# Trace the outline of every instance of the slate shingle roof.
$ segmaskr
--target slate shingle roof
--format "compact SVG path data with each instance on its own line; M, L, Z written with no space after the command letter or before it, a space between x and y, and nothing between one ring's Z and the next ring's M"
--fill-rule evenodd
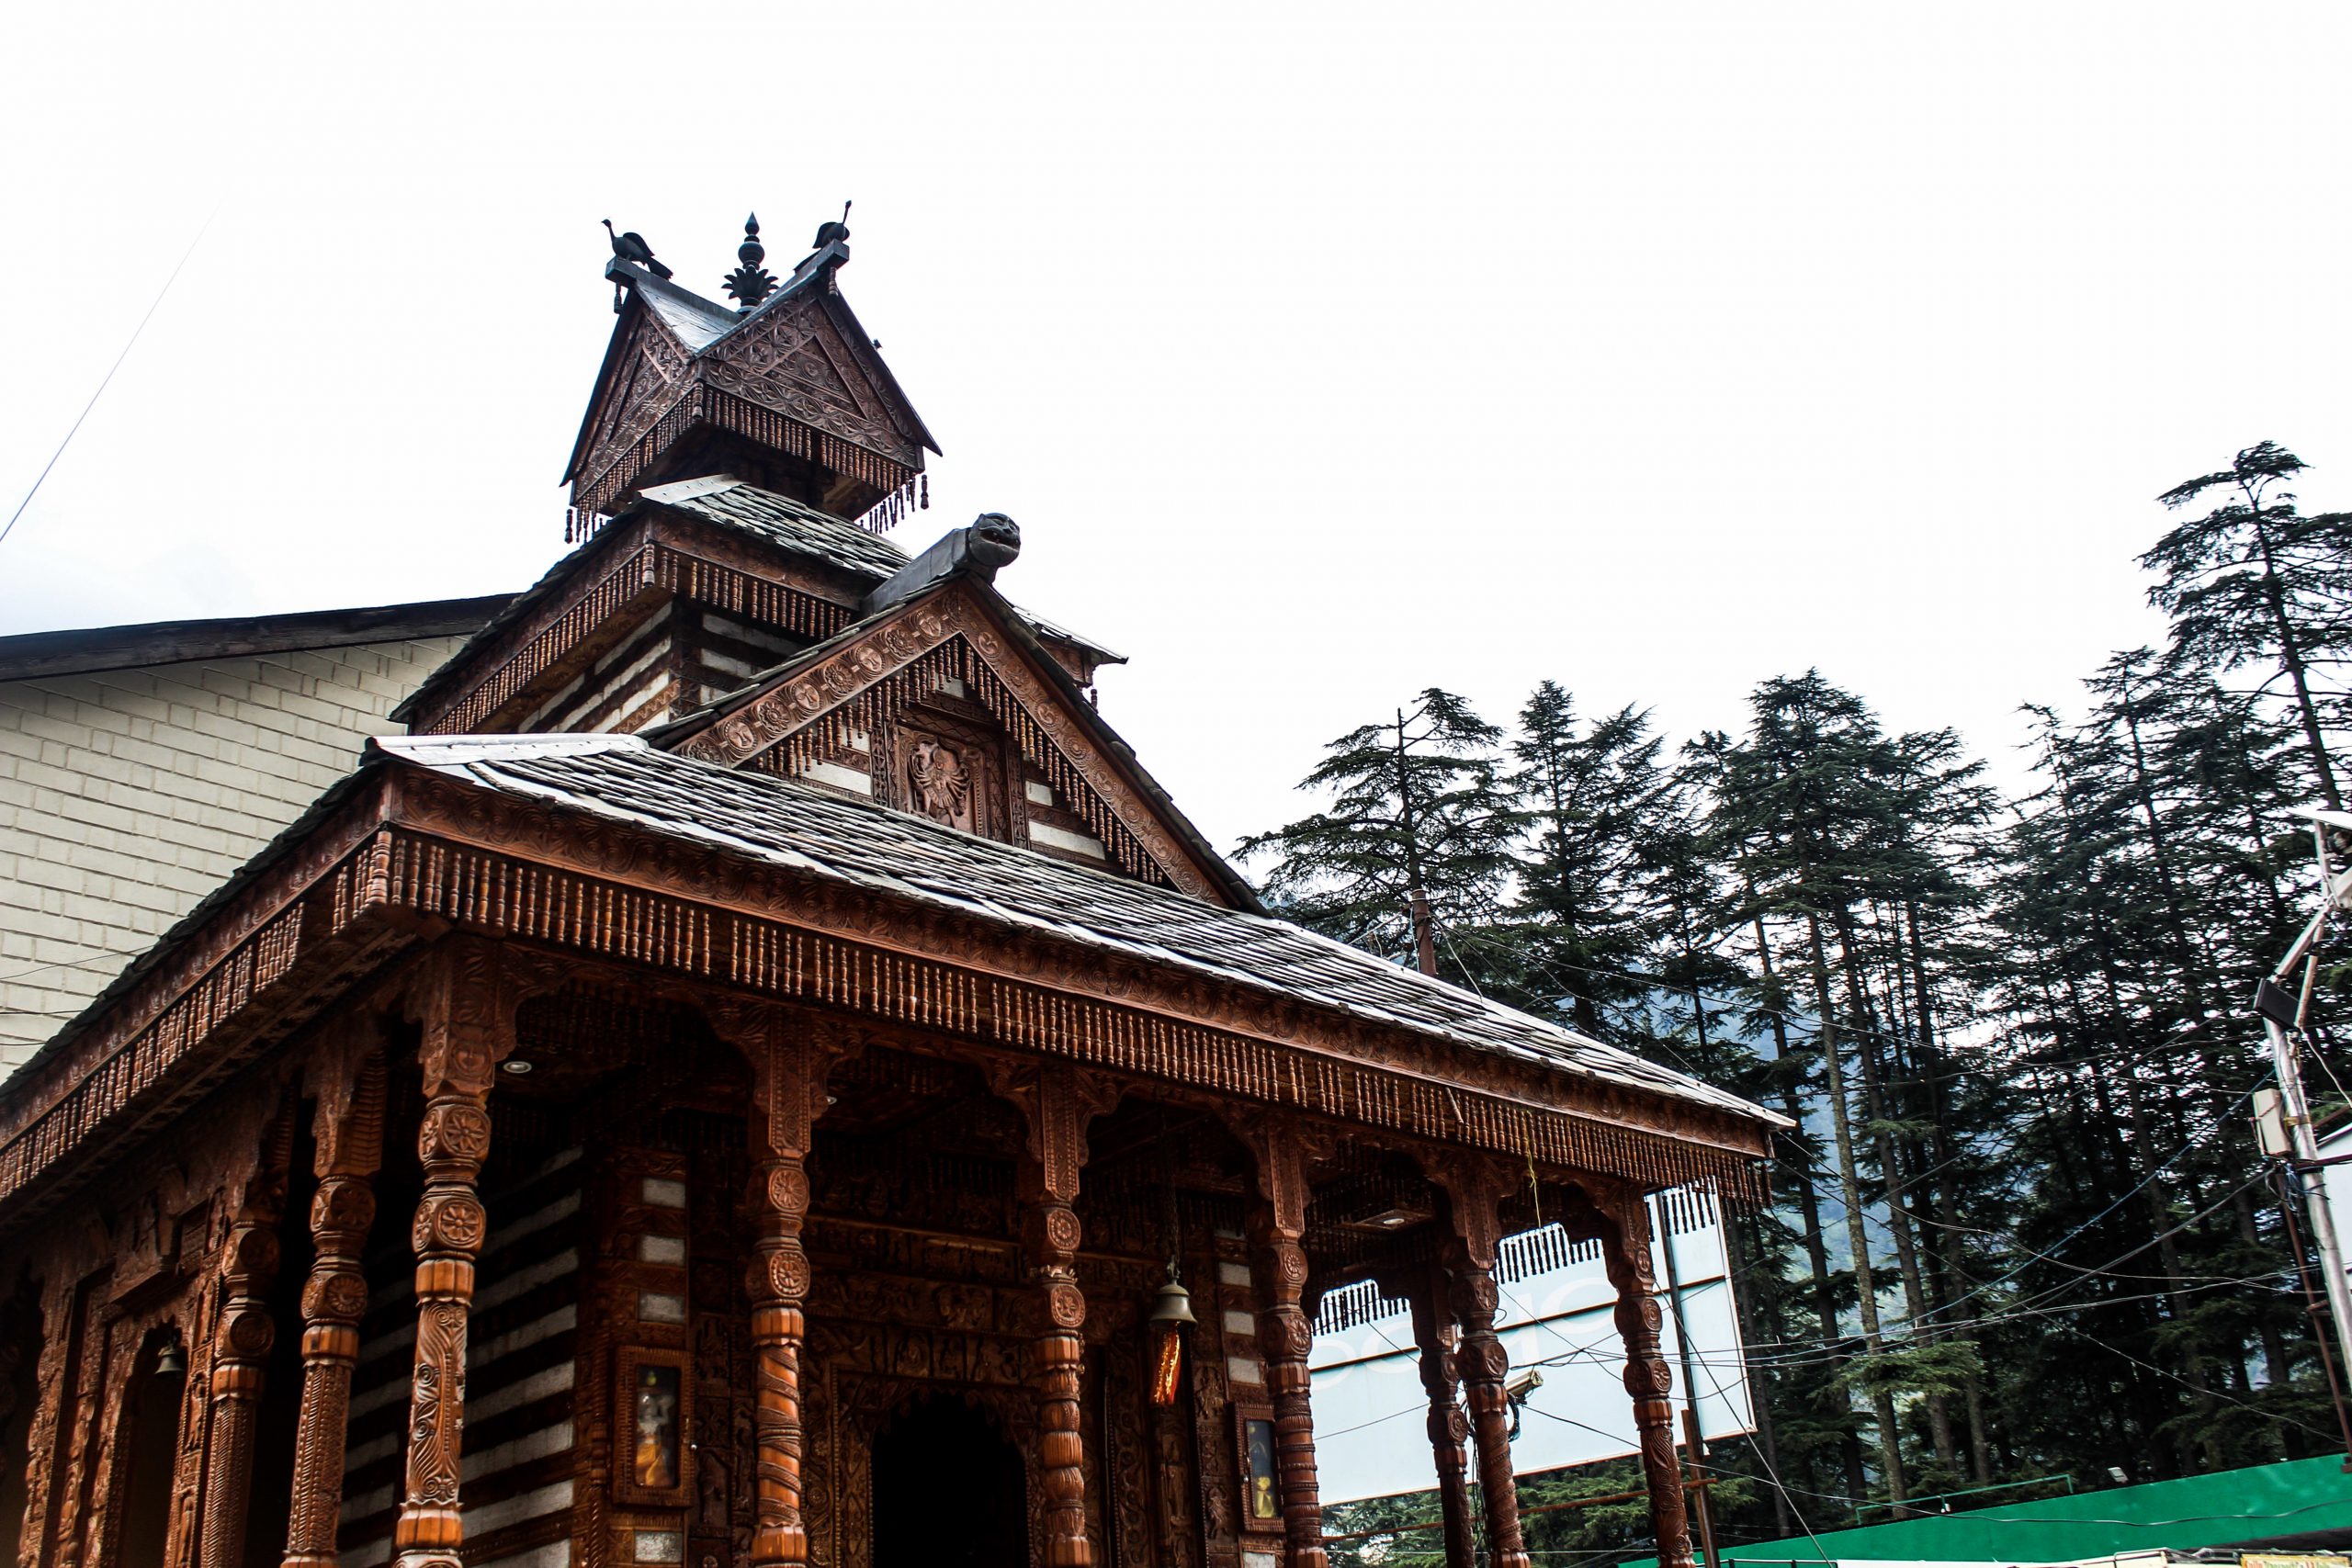
M633 736L379 738L370 749L468 783L911 900L1257 987L1570 1074L1665 1096L1772 1125L1779 1117L1712 1086L1295 926L1052 859L1026 849L956 831L875 804L838 797L765 774L721 768L657 750Z
M650 489L643 493L647 501L695 515L793 553L804 555L853 572L871 576L877 584L909 564L911 558L895 543L786 496L742 482L699 479ZM1022 608L1016 614L1038 633L1088 649L1104 662L1125 662L1125 657L1088 637Z
M742 482L729 483L719 489L718 480L691 480L648 489L645 501L672 510L690 513L775 547L873 578L877 583L908 564L910 557L893 543L875 534L783 495Z

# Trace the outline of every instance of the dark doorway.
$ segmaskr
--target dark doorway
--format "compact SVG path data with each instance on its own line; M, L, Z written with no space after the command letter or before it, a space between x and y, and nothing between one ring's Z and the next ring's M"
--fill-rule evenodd
M118 1439L126 1449L117 1504L121 1522L116 1562L119 1568L163 1568L165 1557L182 1410L187 1389L184 1351L175 1335L167 1330L143 1347L129 1394L124 1433Z
M1027 1568L1030 1562L1024 1472L1020 1455L982 1413L953 1395L933 1394L914 1402L896 1414L876 1441L871 1469L875 1549L873 1568Z

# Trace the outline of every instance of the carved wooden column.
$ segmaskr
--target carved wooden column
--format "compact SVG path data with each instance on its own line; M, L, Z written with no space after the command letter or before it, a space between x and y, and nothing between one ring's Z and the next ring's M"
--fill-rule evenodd
M39 1263L47 1275L40 1304L41 1334L40 1353L36 1365L36 1402L28 1440L27 1503L16 1568L37 1568L48 1559L53 1513L51 1490L61 1466L63 1436L70 1417L76 1331L83 1311L83 1295L63 1258L53 1252Z
M220 1256L220 1297L209 1383L209 1433L198 1557L199 1568L243 1568L254 1434L268 1357L277 1338L266 1299L281 1258L279 1236L293 1129L290 1114L272 1119Z
M357 1359L360 1323L368 1300L361 1260L377 1206L371 1183L381 1161L386 1090L385 1066L371 1029L356 1029L322 1050L315 1087L314 1170L320 1180L310 1210L315 1258L303 1292L302 1380L284 1564L288 1568L316 1568L336 1562L336 1532L343 1486L351 1381Z
M1086 1303L1077 1281L1076 1257L1082 1232L1074 1210L1090 1120L1116 1101L1116 1091L1064 1063L989 1065L990 1087L1022 1109L1027 1123L1029 1157L1022 1173L1023 1236L1026 1264L1038 1289L1032 1366L1041 1441L1039 1458L1047 1568L1090 1568L1095 1554L1087 1531L1084 1457L1080 1426Z
M420 1051L425 1106L417 1140L424 1183L411 1232L417 1258L414 1291L418 1318L413 1366L404 1492L394 1526L392 1547L399 1568L461 1568L460 1463L469 1322L477 1257L486 1232L486 1215L476 1187L492 1136L488 1102L495 1061L508 1046L497 949L469 941L446 947L430 960L420 1000L424 1024Z
M1464 1386L1476 1443L1490 1560L1495 1568L1532 1568L1524 1548L1510 1440L1507 1354L1494 1327L1499 1296L1492 1273L1499 1238L1498 1201L1510 1183L1510 1177L1464 1162L1439 1175L1449 1194L1453 1237L1445 1249L1453 1309L1461 1331L1455 1366Z
M1661 1568L1690 1568L1693 1559L1684 1491L1676 1450L1671 1374L1661 1349L1662 1314L1654 1292L1648 1209L1640 1191L1623 1189L1596 1196L1593 1204L1606 1273L1617 1295L1613 1316L1627 1357L1623 1382L1632 1399Z
M1262 1203L1254 1213L1250 1226L1265 1292L1260 1314L1259 1334L1275 1418L1276 1462L1289 1568L1326 1568L1311 1404L1308 1363L1313 1331L1305 1299L1309 1269L1302 1245L1309 1191L1306 1141L1300 1128L1282 1119L1270 1119L1248 1129L1243 1137L1254 1153Z
M745 1006L719 1010L718 1022L752 1062L758 1114L753 1120L752 1204L755 1234L747 1276L755 1362L755 1520L751 1559L754 1568L799 1568L809 1560L801 1477L804 1454L800 1359L805 1331L804 1303L810 1285L809 1263L799 1238L811 1199L805 1164L816 1119L825 1104L824 1079L842 1048L809 1021L782 1010Z
M1429 1404L1426 1427L1437 1475L1443 1525L1442 1538L1448 1568L1475 1568L1476 1551L1466 1469L1469 1421L1460 1404L1458 1382L1453 1365L1452 1319L1446 1300L1446 1281L1442 1270L1433 1267L1404 1281L1419 1357L1418 1370Z

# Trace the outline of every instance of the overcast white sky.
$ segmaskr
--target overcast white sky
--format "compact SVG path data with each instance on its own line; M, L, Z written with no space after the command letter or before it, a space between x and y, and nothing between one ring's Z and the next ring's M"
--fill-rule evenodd
M1756 681L1816 664L1904 727L1957 724L1981 751L2007 755L2022 698L2065 702L2106 651L2157 635L2132 558L2164 526L2156 492L2267 436L2311 460L2305 503L2352 507L2343 86L2352 27L2342 6L40 6L15 14L0 73L0 193L13 281L0 340L0 516L14 507L199 227L210 228L114 384L0 553L0 632L452 596L523 587L561 551L560 472L610 323L601 217L643 232L686 285L715 295L748 209L758 209L779 272L845 197L857 200L845 290L946 450L908 547L990 508L1021 520L1027 551L1001 584L1016 599L1134 656L1103 678L1104 712L1219 842L1287 818L1319 742L1437 682L1502 719L1546 676L1598 708L1643 701L1672 734L1735 725Z

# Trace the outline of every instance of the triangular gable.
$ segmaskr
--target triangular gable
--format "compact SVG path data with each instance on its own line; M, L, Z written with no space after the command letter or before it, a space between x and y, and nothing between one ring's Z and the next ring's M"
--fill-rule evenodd
M662 735L664 750L708 762L801 776L817 765L857 756L859 740L880 733L898 715L955 683L996 719L1027 763L1036 766L1103 845L1111 860L1132 875L1218 903L1251 907L1247 886L1208 847L1204 839L1115 748L1115 739L1028 634L999 609L1002 600L967 581L956 581L815 648L705 718Z
M712 385L910 467L919 467L929 435L900 397L874 380L819 289L806 289L772 302L698 355L698 367Z
M562 480L567 483L584 477L593 458L622 450L650 431L663 413L684 396L689 385L692 351L641 299L632 293L611 338Z

